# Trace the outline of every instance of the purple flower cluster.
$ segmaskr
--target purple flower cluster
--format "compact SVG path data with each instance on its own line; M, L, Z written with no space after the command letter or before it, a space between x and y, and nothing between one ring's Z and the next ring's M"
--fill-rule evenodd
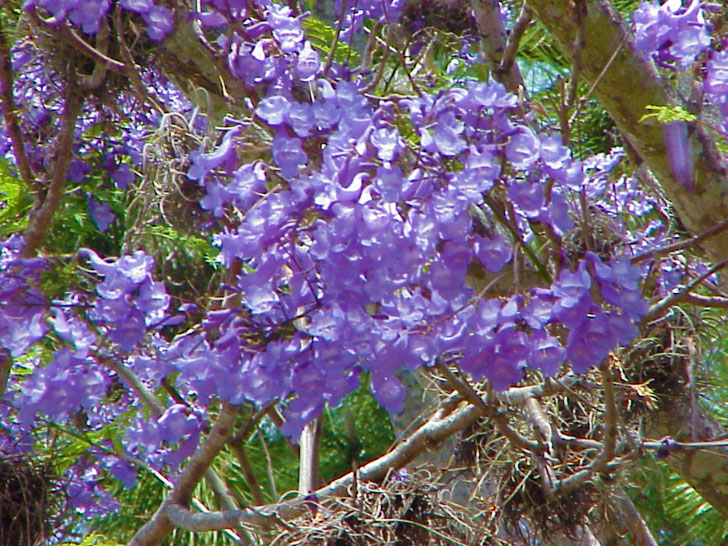
M125 432L127 453L147 460L153 467L177 469L198 443L207 407L219 400L260 405L279 399L286 418L282 431L293 438L327 405L338 405L367 372L375 398L390 412L402 410L406 393L399 374L442 361L455 362L476 381L486 378L500 391L520 382L527 367L553 377L565 363L579 374L600 363L619 345L630 342L647 307L638 285L642 272L622 256L606 261L592 253L548 270L535 242L545 228L557 240L573 230L579 195L606 201L612 171L624 154L619 151L577 162L557 134L541 133L515 109L519 100L498 83L467 81L458 87L410 96L376 97L364 93L365 77L335 63L323 75L321 55L306 38L301 17L282 4L260 0L253 11L246 0L205 0L191 16L206 29L229 27L215 43L230 71L258 96L248 103L255 117L241 122L228 119L214 147L202 146L190 153L186 176L205 191L199 202L212 228L222 266L241 271L225 285L237 307L207 309L200 327L171 339L157 330L182 319L168 316L169 298L162 283L152 280L153 260L142 251L108 261L89 249L80 251L99 278L94 295L77 293L49 306L36 286L44 261L18 259L18 241L5 243L0 258L0 344L17 357L52 329L64 345L22 382L16 398L22 424L28 426L39 412L58 421L102 402L115 377L97 363L110 354L120 358L151 391L170 380L188 405L174 404L156 419L138 415ZM644 3L635 14L638 48L658 50L658 60L688 67L708 45L704 21L697 1L684 9L671 0L662 6ZM151 115L128 122L128 141L103 152L101 162L122 190L134 182L134 172L118 156L129 156L139 166L146 127L160 121ZM95 33L110 1L28 0L25 5ZM120 6L143 17L152 40L161 40L175 28L171 11L148 0L120 0ZM473 277L508 275L513 267L542 279L529 293L482 294ZM354 32L365 17L394 22L402 3L361 0L345 12L344 32ZM725 92L728 57L716 51L708 64L705 92L721 98ZM244 159L239 144L250 137L252 127L269 138L269 155L262 160ZM124 484L132 487L136 477L130 465L100 453L97 458ZM107 206L91 200L88 209L101 230L114 220ZM36 133L51 132L48 111L30 108ZM74 161L69 177L80 183L90 170L89 163ZM643 214L648 203L635 201L609 212ZM90 491L79 487L78 499L86 499ZM136 396L125 390L124 404ZM179 99L172 90L168 103Z
M29 11L41 8L51 16L54 24L62 23L66 20L79 27L86 33L91 34L98 32L100 23L107 15L111 6L111 0L24 0L23 9ZM148 35L152 40L159 41L163 40L174 28L173 14L168 8L154 4L153 0L121 0L120 4L123 8L141 15L147 26Z
M167 364L180 371L180 380L204 402L215 394L232 402L287 399L285 433L294 436L327 404L335 404L356 387L361 370L371 373L372 392L387 410L400 411L406 394L397 373L435 363L440 357L456 358L475 379L487 378L500 390L519 382L526 365L552 376L566 360L580 373L601 362L618 343L628 343L646 306L636 285L640 272L621 259L605 264L592 253L572 271L565 269L550 287L535 289L529 296L477 301L467 279L473 265L499 273L513 260L513 236L505 232L475 233L471 212L496 185L506 191L524 237L531 237L530 222L549 225L556 237L572 230L570 196L609 171L621 156L586 165L573 160L557 135L539 135L509 115L517 100L499 84L470 82L463 88L372 105L352 81L315 81L316 96L311 103L294 101L286 88L273 89L255 111L275 136L271 153L278 170L254 162L232 170L223 166L235 145L229 129L216 151L195 156L188 176L204 183L207 193L200 205L220 218L230 206L243 212L241 223L216 237L225 267L239 260L246 266L236 282L245 311L214 312L206 324L226 334L212 343L200 338L192 350L170 359ZM324 140L319 165L313 169L299 139L308 136ZM420 142L414 161L400 128L404 111ZM273 191L264 191L276 177L287 182ZM560 341L555 324L569 329L568 338ZM264 332L264 339L252 347L248 341ZM450 161L458 161L458 168L442 169Z
M37 287L41 272L47 268L46 260L39 258L25 259L20 257L23 243L21 237L15 236L0 244L0 346L8 350L13 357L21 356L35 343L44 337L48 329L44 321L47 305L47 298Z
M57 350L49 364L41 367L36 363L36 370L22 384L16 399L17 406L21 408L18 418L21 425L29 428L32 424L38 411L51 420L64 421L73 413L82 409L91 410L103 399L110 381L108 375L90 358L80 358L67 347Z
M385 2L378 0L336 0L334 4L334 9L335 13L344 13L344 17L341 23L341 39L349 43L352 35L361 29L366 18L373 19L389 25L396 23L399 19L407 0L389 0Z
M154 260L140 251L109 262L102 259L92 250L84 249L78 254L88 257L94 270L105 279L96 286L98 297L89 314L89 318L103 329L110 340L118 344L123 351L131 351L144 336L146 330L169 323L166 312L169 302L163 283L154 281L151 274L154 266Z
M700 0L692 0L686 8L681 0L669 0L661 5L656 0L652 2L642 2L633 15L635 27L635 48L652 56L661 66L675 62L680 69L685 69L694 63L698 55L710 45L710 37L700 4Z
M274 83L287 87L293 77L302 82L309 82L317 75L321 67L319 54L306 39L300 17L293 17L290 7L266 2L265 19L259 21L247 19L246 31L243 36L234 32L231 42L224 44L228 51L228 67L231 73L241 79L246 85L251 87L264 83ZM232 21L244 16L242 11L219 10L213 13L223 21Z

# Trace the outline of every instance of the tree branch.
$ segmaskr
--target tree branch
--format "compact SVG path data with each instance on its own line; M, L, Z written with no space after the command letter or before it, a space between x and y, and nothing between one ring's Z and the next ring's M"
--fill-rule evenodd
M354 473L350 472L309 496L300 496L292 500L273 504L263 507L233 511L204 514L191 512L179 503L171 503L167 505L166 512L170 522L178 527L193 531L205 531L229 528L238 523L246 523L256 525L266 525L278 518L289 519L306 511L312 496L319 499L346 494L354 479ZM469 404L455 411L447 413L439 411L405 440L386 454L358 469L357 477L361 481L375 481L383 479L390 470L400 468L412 461L424 451L435 447L454 434L466 428L480 417L480 410Z
M321 425L320 418L316 418L305 426L300 436L299 465L299 494L305 495L310 493L315 490L317 486L318 470L319 444L321 429Z
M150 391L147 388L131 370L122 364L117 362L109 358L107 359L100 359L100 363L116 373L137 395L150 410L153 417L157 418L161 417L164 411L164 407L154 394Z
M200 445L181 472L172 490L154 515L135 535L130 541L129 546L158 546L174 528L169 518L167 511L170 506L184 506L188 504L195 487L203 477L205 472L229 439L234 423L237 408L229 403L224 403L218 418L204 442ZM237 527L234 521L227 529Z
M602 440L603 445L602 450L592 465L593 469L598 472L602 472L606 470L607 464L614 458L616 451L616 442L618 433L616 399L612 375L611 365L608 358L605 364L599 368L602 379L602 383L604 395L605 416L604 419L604 434Z
M498 412L497 408L492 404L487 404L467 380L456 377L448 367L442 363L438 363L437 368L439 372L443 375L451 386L466 400L476 407L482 415L491 419L500 433L509 440L512 445L521 449L535 453L539 449L537 444L526 439L516 431L512 429L504 416ZM493 394L489 394L489 398L497 404L497 397Z
M727 218L696 236L691 238L638 254L630 259L631 263L635 264L646 260L653 259L669 254L697 246L701 242L719 234L728 228L728 218Z
M22 254L23 258L33 257L46 237L53 216L61 203L68 171L73 155L73 146L76 121L81 111L83 103L83 98L79 90L69 83L65 95L65 111L63 115L60 133L55 147L56 159L53 168L53 176L45 198L40 206L30 217L28 227L25 233L25 242Z
M470 0L486 55L492 67L493 77L504 84L508 91L517 94L523 83L519 68L514 62L520 39L530 20L530 8L524 5L516 25L507 41L498 0Z
M646 314L641 320L639 325L644 326L671 306L689 299L691 291L708 278L715 273L728 265L728 257L715 265L695 279L690 283L681 289L676 291L662 299L653 305L651 307ZM696 302L701 298L696 295Z
M14 99L13 92L12 63L10 52L8 47L4 28L0 24L0 97L3 117L6 129L11 142L16 164L21 178L29 188L38 189L38 184L32 171L19 125L17 113L17 106Z

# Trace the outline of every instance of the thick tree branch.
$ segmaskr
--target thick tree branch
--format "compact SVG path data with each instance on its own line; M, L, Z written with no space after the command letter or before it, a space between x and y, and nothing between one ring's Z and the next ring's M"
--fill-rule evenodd
M523 83L520 71L514 61L520 39L530 20L530 9L525 5L517 22L507 42L506 34L498 0L470 0L486 55L492 67L494 78L503 83L510 92L517 94Z
M233 428L237 408L225 402L216 422L207 437L190 459L178 477L173 489L154 515L135 535L130 541L129 546L158 546L174 528L168 516L167 509L171 506L186 506L189 502L194 489L212 463L214 459L228 441ZM237 527L234 521L227 529Z
M184 93L191 102L203 110L214 120L222 120L225 115L232 113L240 114L248 111L244 98L250 98L254 103L258 100L255 91L248 91L241 80L232 76L222 60L211 52L197 37L194 27L195 22L179 16L175 22L175 30L162 44L157 58L163 69Z
M52 178L43 202L30 217L28 227L25 233L25 243L22 254L24 258L33 257L46 237L53 215L61 204L68 171L73 155L74 136L76 121L81 111L83 103L82 95L69 82L65 95L65 109L62 120L62 124L55 148L56 158L53 168Z

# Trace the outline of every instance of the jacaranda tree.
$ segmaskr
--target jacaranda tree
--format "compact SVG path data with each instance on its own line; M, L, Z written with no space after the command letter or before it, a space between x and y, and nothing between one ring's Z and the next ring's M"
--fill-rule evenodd
M704 523L700 540L723 544L728 513L728 443L720 423L726 423L723 309L727 308L728 222L728 9L721 1L535 0L10 0L0 3L0 88L3 156L0 167L0 543L29 545L60 542L158 544L649 544L681 542L699 527L659 498L670 482Z

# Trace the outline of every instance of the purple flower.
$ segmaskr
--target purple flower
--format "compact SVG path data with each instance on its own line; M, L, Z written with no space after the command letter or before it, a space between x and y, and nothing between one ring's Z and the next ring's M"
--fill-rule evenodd
M404 404L406 397L406 390L404 386L396 375L387 375L375 372L372 376L371 381L371 390L372 394L382 407L391 413L396 414L401 412L404 408Z
M100 203L91 198L88 202L88 208L94 222L100 231L106 232L111 224L115 221L116 217L111 211L111 209L109 205L105 203Z
M142 17L147 25L147 33L152 40L157 41L163 41L174 29L174 21L172 11L165 7L154 5L151 9L142 13Z
M160 282L153 282L148 278L139 289L139 294L135 301L135 307L145 314L145 325L150 326L162 320L169 305L169 297L166 293L164 284Z
M507 109L515 107L518 103L518 99L515 95L508 93L503 85L495 80L488 82L470 81L468 85L468 93L465 99L461 100L461 105L465 108L470 108L501 109Z
M232 196L223 185L216 181L205 183L206 192L206 196L200 200L200 206L205 210L212 211L215 217L220 219L224 214L224 207L230 200Z
M338 102L335 98L324 98L326 99L316 101L313 105L313 112L316 125L322 130L326 130L332 128L338 123L342 116L342 110Z
M308 163L308 159L302 147L301 139L288 137L285 131L279 131L274 138L274 141L271 150L273 158L281 170L281 175L285 178L294 178L298 173L299 167L304 166Z
M538 217L545 203L543 192L543 188L539 183L519 182L514 181L509 185L508 192L508 196L528 218L534 218Z
M310 42L306 40L298 56L296 64L296 72L300 80L304 82L312 81L318 73L321 67L320 58L318 52L313 49Z
M298 49L300 43L304 40L305 36L300 20L297 18L290 17L291 10L286 6L279 6L275 4L270 4L268 11L268 21L273 31L273 35L280 45L281 50L285 53L290 53Z
M199 427L199 421L194 415L189 413L187 406L180 404L175 404L166 409L162 416L158 420L159 434L161 440L170 444L176 444L188 437L197 431Z
M315 121L313 109L311 105L307 103L292 103L286 117L286 121L298 136L302 138L308 137L315 124Z
M552 377L558 372L559 366L566 359L566 351L561 345L557 339L552 337L545 330L538 330L531 336L531 349L528 358L528 362L531 367L540 370L546 377Z
M73 159L70 164L68 170L67 174L67 178L77 183L81 183L86 176L90 171L90 167L85 163L77 159Z
M122 190L126 190L129 185L133 184L135 180L135 176L130 167L128 163L123 163L116 169L111 172L111 178L114 183Z
M75 357L80 358L84 358L88 355L89 349L96 341L96 336L90 330L87 324L80 319L74 314L70 314L67 318L60 309L54 308L50 310L55 319L51 321L55 332L64 340L73 344L76 348Z
M591 278L588 269L588 263L582 260L574 273L566 269L562 270L557 281L552 288L554 295L571 302L575 302L583 296L591 287Z
M86 0L74 3L77 6L70 10L69 15L69 19L75 24L80 26L85 33L93 34L97 32L99 23L109 10L110 4L109 0Z
M401 169L398 165L393 168L381 167L377 168L376 176L373 182L374 186L380 194L382 198L385 202L396 202L400 200L402 188L405 183Z
M291 103L285 96L275 94L267 97L261 101L256 109L256 114L270 125L274 127L282 124L285 120L288 113L291 108Z
M37 304L28 306L14 299L0 307L0 346L7 348L13 357L17 357L23 354L36 342L43 338L48 329L44 321L46 306Z
M511 163L517 168L522 169L528 169L539 157L539 141L533 132L528 127L519 127L518 131L510 137L506 146L506 156Z
M245 210L251 206L265 191L265 183L267 179L266 175L265 166L262 162L256 162L254 163L244 164L235 171L232 181L227 190L232 197L235 203L241 210Z
M724 49L723 51L715 52L712 57L707 66L707 75L704 86L706 92L717 96L716 98L728 96L728 49Z
M584 321L579 327L574 329L569 333L567 345L567 356L575 373L586 373L591 366L598 366L616 346L616 337L610 326L610 321L607 315L602 312L598 311Z
M233 138L239 134L241 128L237 127L227 131L219 147L214 151L206 155L202 150L193 151L190 155L192 162L187 174L189 179L201 181L211 171L223 165L230 170L238 158L233 143Z
M421 130L423 148L436 150L448 157L456 156L467 148L467 144L460 136L464 130L464 123L458 119L454 111L450 110L439 114L431 136L425 129Z
M154 4L152 0L121 0L120 3L121 7L130 11L137 13L145 13L149 11L153 8Z
M382 127L373 131L370 136L370 140L372 144L377 150L377 157L381 160L387 162L395 161L404 147L404 143L399 134L399 131L395 128Z
M513 248L507 243L503 237L497 234L487 239L474 234L475 246L475 253L477 258L486 269L492 272L498 272L511 260Z
M557 171L569 166L570 162L570 153L569 149L563 146L562 137L558 134L552 134L547 136L541 136L540 149L540 154L543 161L546 166L553 171Z
M693 0L685 9L681 0L669 0L663 4L642 2L633 15L633 20L635 24L635 49L654 55L658 61L664 62L676 61L679 67L683 69L688 67L694 62L698 55L710 45L710 37L700 5L701 1Z
M145 332L145 325L144 314L138 311L134 310L126 314L124 318L111 324L108 331L108 336L110 340L118 344L123 351L130 351L144 338Z
M675 180L688 192L695 192L693 156L688 135L688 125L684 122L677 121L664 125L663 130L668 162Z

